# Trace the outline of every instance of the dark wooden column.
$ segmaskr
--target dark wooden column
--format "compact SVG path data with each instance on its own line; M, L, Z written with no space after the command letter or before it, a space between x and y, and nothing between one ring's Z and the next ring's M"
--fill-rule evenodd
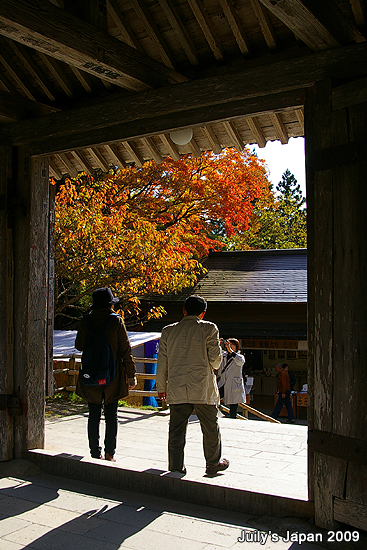
M44 424L45 378L47 359L46 331L47 327L48 279L49 200L48 158L31 158L26 148L19 148L17 152L17 173L12 182L12 194L16 199L16 211L12 221L14 272L14 297L13 322L14 326L13 371L13 383L15 392L21 399L23 406L23 415L14 417L14 458L20 457L23 449L42 448L44 444Z
M0 412L0 431L1 435L0 456L0 462L12 459L14 440L13 418L9 415L5 396L13 394L13 262L11 221L10 217L11 211L11 198L8 192L12 179L12 149L8 147L0 147L0 392L4 404Z
M367 530L367 491L366 476L367 454L367 389L366 378L367 344L366 332L367 324L367 237L367 104L361 102L367 97L364 81L356 81L336 88L331 81L321 81L307 91L305 110L307 193L308 199L308 254L309 276L308 316L310 404L309 427L309 496L315 500L315 520L319 527L334 528L338 521Z

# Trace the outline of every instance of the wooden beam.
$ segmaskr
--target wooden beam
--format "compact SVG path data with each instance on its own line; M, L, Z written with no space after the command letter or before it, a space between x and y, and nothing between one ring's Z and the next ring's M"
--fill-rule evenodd
M136 38L135 35L121 10L117 0L107 0L107 8L110 15L121 34L122 39L130 46L140 51L144 51L143 50L139 42Z
M0 62L16 83L17 85L22 91L27 98L31 100L36 101L36 95L30 84L25 77L24 72L15 64L2 45L0 45Z
M158 164L160 164L163 160L160 152L156 146L152 138L148 137L146 138L142 138L141 140L142 142L148 150L149 153L154 161Z
M247 38L243 29L240 21L236 13L232 0L220 0L221 5L224 13L227 19L240 50L242 54L246 55L249 54L249 47Z
M169 152L169 154L173 160L177 160L180 158L180 154L178 150L176 145L171 139L169 135L170 134L161 134L160 137L163 143L167 148Z
M93 166L90 163L87 157L83 151L81 150L77 150L79 151L71 151L72 155L75 157L82 167L85 172L90 174L92 176L95 170Z
M55 178L60 180L62 178L62 174L59 170L57 166L55 161L51 158L50 157L49 163L50 171L51 169L55 176Z
M283 122L281 118L281 115L277 113L270 113L269 115L272 123L275 129L277 137L281 142L283 144L287 144L289 139L287 131Z
M101 30L86 22L81 20L43 0L2 0L0 4L0 33L15 41L29 46L41 52L122 87L133 90L140 90L185 81L185 77L124 43L113 38Z
M192 138L186 147L190 150L192 151L192 153L195 157L199 157L200 156L202 151L194 138Z
M330 0L324 0L320 2L316 0L260 0L262 4L266 7L300 38L300 39L314 51L320 51L329 48L334 48L340 45L347 45L353 41L362 43L365 39L362 34L345 19L343 14L334 1Z
M203 4L201 0L187 0L194 14L211 49L217 61L222 61L224 58L224 52L220 41L217 36L213 27Z
M242 151L244 147L244 143L240 135L233 122L229 121L224 121L223 124L228 134L234 145L239 152L243 152Z
M28 99L15 92L14 93L10 93L0 90L0 115L8 117L14 120L22 120L58 112L57 108L37 102Z
M350 0L351 5L356 24L358 28L363 29L366 25L366 14L363 1L359 0Z
M301 126L304 135L305 131L304 118L304 113L303 109L296 109L295 112L296 115L299 123Z
M349 526L352 526L358 529L367 530L367 506L360 503L353 502L349 500L346 500L335 497L334 502L334 519L340 522ZM350 542L351 546L354 542Z
M110 155L113 159L114 163L120 168L124 168L126 167L126 163L118 149L117 145L113 144L109 145L105 145L105 147Z
M83 72L76 68L77 67L70 66L71 69L74 74L84 89L88 93L92 93L92 89L91 86Z
M66 169L66 173L67 173L72 177L76 177L78 173L78 171L73 164L69 159L66 154L67 153L59 153L57 156Z
M59 85L68 97L71 98L73 97L72 85L59 64L52 58L45 55L41 52L39 52L39 56Z
M260 24L262 32L264 36L266 42L270 50L275 50L277 47L277 39L268 13L265 7L261 4L259 0L251 0L251 4L254 12Z
M161 34L158 29L144 1L142 0L131 0L131 3L136 13L141 21L144 25L148 34L156 48L164 64L168 67L174 68L174 58Z
M251 131L259 147L262 148L266 146L266 139L263 132L257 117L248 117L246 120Z
M102 171L107 172L109 171L109 166L106 160L98 149L97 147L93 148L88 148L88 152L92 157L96 163L97 165Z
M178 38L191 64L195 66L199 66L199 59L198 54L194 45L175 7L173 2L170 0L158 0L160 5L168 20L174 32Z
M129 154L132 158L133 162L135 162L138 167L142 166L144 162L144 159L142 158L137 150L133 144L128 142L129 141L123 141L122 143L124 147L125 147Z
M32 144L32 154L40 154L132 139L136 137L157 134L167 134L175 128L215 123L225 119L247 116L256 116L262 113L301 108L304 102L304 88L311 87L319 80L323 80L334 74L345 80L365 75L367 62L367 50L366 43L318 53L308 56L250 68L227 74L225 79L220 75L177 85L169 88L169 95L165 89L150 91L135 95L102 99L91 106L84 106L40 118L37 122L27 121L4 125L0 129L0 143L18 145L24 143Z
M208 125L207 125L202 128L202 130L204 135L208 142L210 147L213 151L215 154L219 154L222 150L221 144L220 143L212 127Z

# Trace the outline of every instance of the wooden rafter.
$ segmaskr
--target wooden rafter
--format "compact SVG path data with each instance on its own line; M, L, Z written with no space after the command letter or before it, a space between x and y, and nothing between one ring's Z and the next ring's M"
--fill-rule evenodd
M72 177L77 177L78 172L74 165L73 164L67 156L66 153L59 153L57 156L66 169L66 173L67 173Z
M150 155L157 164L160 164L162 161L162 157L152 138L148 137L146 138L142 138L141 141L148 150Z
M220 153L222 149L221 145L212 127L208 125L207 125L202 128L202 130L204 135L208 142L210 147L213 151L216 154L220 154Z
M188 145L188 147L192 152L195 157L199 157L200 156L202 151L201 150L195 138L192 138Z
M31 100L36 101L36 94L32 87L19 67L16 65L2 45L0 45L0 62L17 85L22 91L27 98Z
M54 173L52 174L57 178L55 179L60 179L62 178L62 174L58 168L53 158L50 158L49 161L50 170Z
M199 65L199 59L198 54L194 45L175 7L173 2L170 0L158 0L172 28L179 40L191 64L195 66Z
M38 52L38 54L45 65L68 97L73 97L72 85L61 67L56 60L43 54L42 52Z
M15 120L21 120L25 118L31 118L58 112L60 109L27 99L16 92L10 93L0 90L0 115Z
M246 55L249 54L249 49L248 40L237 15L232 0L220 0L220 3L230 26L237 43L242 54Z
M366 25L366 13L364 5L363 0L350 0L350 1L357 27L360 28L364 28Z
M124 42L130 46L140 51L144 51L143 50L139 42L136 38L135 35L121 10L117 0L107 0L107 8L110 15L118 29Z
M85 172L90 174L91 175L94 173L95 169L93 168L84 152L85 151L79 150L77 151L72 151L73 156L75 156L78 162L82 167Z
M188 80L183 76L132 47L111 37L107 33L42 0L22 0L22 9L20 9L17 0L2 0L0 4L0 33L15 41L32 47L41 52L115 84L128 89L140 91L145 89Z
M114 163L120 168L124 168L126 167L126 163L121 154L117 146L118 145L112 144L108 145L108 144L104 146L113 160Z
M244 148L244 143L240 135L233 122L229 121L224 121L223 124L231 140L238 151L241 152Z
M88 152L94 160L99 168L103 171L108 172L109 168L109 165L105 158L104 158L102 154L97 147L93 147L95 148L88 148Z
M259 147L262 148L266 146L266 139L263 132L258 119L257 117L248 117L246 120L249 127Z
M298 121L302 129L303 133L305 132L304 119L304 113L303 109L296 109L295 112Z
M24 64L37 82L43 93L47 96L50 101L55 101L55 97L53 93L49 82L46 78L41 70L23 45L9 40L9 44L17 56Z
M269 115L272 123L275 129L277 137L281 142L283 144L287 144L289 139L287 131L279 113L270 113Z
M266 7L287 26L307 45L314 51L319 51L329 48L334 48L340 45L346 45L352 41L359 42L365 41L365 39L358 29L346 21L346 20L334 1L328 0L324 0L321 2L314 2L310 0L259 0Z
M254 12L260 24L262 32L264 36L266 42L270 50L275 50L277 47L277 39L268 13L265 7L261 4L259 0L251 0L251 4Z
M169 152L169 154L173 160L178 160L180 156L180 154L177 148L177 147L171 139L169 135L170 134L160 134L160 137L164 145L165 145Z
M135 162L138 167L142 166L144 162L144 160L140 155L135 146L127 141L123 141L122 143L124 147L125 147L129 154L132 158L133 162Z
M218 61L222 61L224 58L224 52L221 43L216 34L210 22L210 20L203 4L201 0L187 0L193 12L210 47L215 57Z
M75 67L71 66L70 68L86 92L87 91L89 94L92 93L92 88L86 73L84 73Z
M131 0L131 3L135 11L139 18L143 23L149 36L156 48L163 63L168 67L173 68L174 66L174 59L164 39L158 29L144 1L142 0Z

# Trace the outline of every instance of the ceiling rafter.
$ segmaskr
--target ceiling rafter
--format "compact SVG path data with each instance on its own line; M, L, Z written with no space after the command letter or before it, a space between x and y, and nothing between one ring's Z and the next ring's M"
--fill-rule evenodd
M264 36L266 42L270 50L275 50L277 47L277 38L274 30L268 13L265 7L257 0L251 0L251 4L254 12L260 24L262 32Z
M142 138L141 141L146 148L148 149L149 153L153 159L157 164L160 164L163 160L160 152L156 146L152 138L148 137L146 138Z
M0 5L0 34L21 43L28 45L41 52L92 74L124 88L137 91L185 81L187 78L161 63L153 59L121 41L115 39L105 32L61 9L41 0L22 0L22 10L19 9L17 0L1 0ZM133 0L135 4L142 4L141 0Z
M11 119L15 121L27 118L32 118L53 113L58 112L59 108L30 100L19 94L16 90L12 93L0 90L0 115Z
M304 113L303 109L296 109L295 112L298 121L301 127L303 134L305 131L304 117Z
M62 173L61 173L52 157L50 157L49 161L50 171L54 172L53 173L53 176L60 180L62 177Z
M272 123L275 129L277 137L281 142L283 144L287 144L289 139L287 131L279 113L270 113L269 115Z
M108 144L104 146L115 163L119 168L124 168L127 166L125 161L122 156L116 144Z
M150 38L154 44L160 56L162 61L167 67L174 68L174 58L167 45L149 11L143 0L130 0L133 7L136 13L143 23Z
M170 155L172 159L176 161L180 158L180 154L176 146L169 136L169 134L160 134L160 137L163 143L168 150Z
M73 156L77 159L78 163L82 166L83 170L91 175L93 174L95 170L91 164L90 163L85 153L81 150L76 150L78 151L72 151Z
M329 0L323 0L322 2L311 0L259 0L266 7L300 38L300 39L314 51L319 51L329 48L334 48L340 45L346 45L354 41L358 43L366 40L355 26L351 25L346 19L335 3Z
M86 92L90 94L93 90L90 83L86 73L84 73L77 68L72 66L70 66L70 68L82 86Z
M0 62L6 70L11 77L22 91L27 98L31 100L36 101L36 95L37 95L21 70L14 62L11 58L8 53L5 49L3 43L0 46Z
M194 66L199 66L199 58L198 53L175 7L173 2L170 0L158 0L172 28L179 40L190 62Z
M132 143L127 141L123 141L122 144L126 149L131 157L138 167L142 166L144 162L144 160L139 153L136 148Z
M52 91L49 83L41 70L23 45L9 40L9 44L17 56L26 66L29 71L37 82L43 93L47 96L50 101L55 101L55 97Z
M356 24L359 29L361 28L363 29L366 25L366 11L364 5L363 0L350 0L351 5Z
M232 0L220 0L220 3L233 33L240 50L243 55L249 55L249 45L247 37L243 29L240 21L236 13Z
M117 0L107 0L107 7L108 11L116 26L121 34L123 41L127 43L130 46L142 52L144 51L140 44L125 17L121 10Z
M87 148L88 152L92 157L96 163L99 168L103 171L108 172L110 168L109 164L104 157L98 148L99 147L95 147L93 148Z
M199 157L200 156L202 152L195 138L192 138L189 143L188 145L190 148L192 152L192 153L195 157Z
M78 173L78 171L68 157L66 153L59 153L55 156L59 158L59 159L66 169L66 173L67 173L72 177L77 177Z
M203 133L209 144L209 145L215 154L220 154L220 153L222 149L221 145L212 127L208 125L205 125L202 129Z
M247 117L246 120L249 127L257 143L260 148L264 148L266 145L267 141L265 137L262 129L258 119L257 117Z
M187 0L199 25L217 61L222 61L225 56L223 48L211 24L206 10L201 0Z
M224 121L223 124L225 128L225 129L237 150L240 152L244 149L244 145L245 145L242 139L233 122L229 121Z
M68 79L63 70L56 60L43 54L42 52L37 52L41 59L67 96L72 99L73 95L72 86L69 79Z

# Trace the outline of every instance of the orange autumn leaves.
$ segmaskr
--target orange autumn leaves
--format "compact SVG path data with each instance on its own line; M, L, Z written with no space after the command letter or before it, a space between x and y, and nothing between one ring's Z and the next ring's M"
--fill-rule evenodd
M248 231L254 203L272 201L272 196L263 163L247 149L241 153L228 148L219 155L204 153L199 157L185 156L177 161L167 158L160 165L149 161L140 168L128 168L107 176L103 182L84 177L74 181L67 180L59 189L56 199L55 234L57 271L60 298L55 313L77 301L80 294L87 294L100 286L110 286L118 296L124 296L125 308L137 307L139 296L155 293L175 292L193 284L201 270L200 262L208 253L209 249L221 247L222 243L211 232L213 221L222 222L226 235L231 236Z

